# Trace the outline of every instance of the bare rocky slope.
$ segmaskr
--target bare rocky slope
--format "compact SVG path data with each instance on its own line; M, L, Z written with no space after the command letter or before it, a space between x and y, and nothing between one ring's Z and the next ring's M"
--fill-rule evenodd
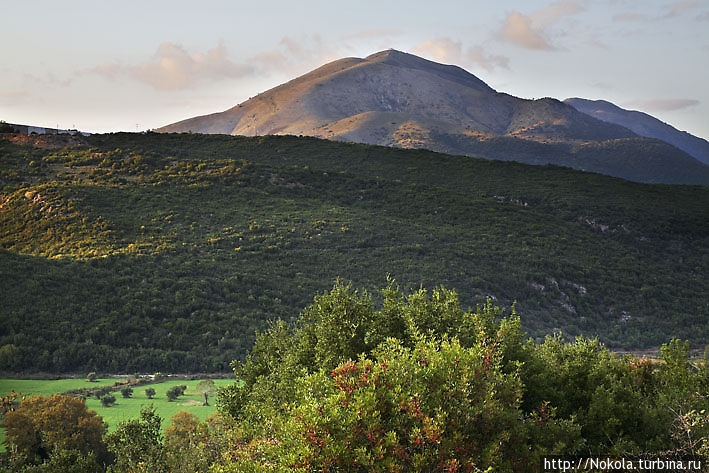
M250 99L224 112L187 119L155 130L161 132L215 133L250 136L274 134L313 136L328 139L409 148L424 148L440 152L519 161L536 164L557 164L647 182L709 184L709 168L671 145L639 137L628 128L596 119L556 99L548 98L529 100L498 92L473 75L457 66L441 64L395 50L386 50L364 58L346 58L335 61Z

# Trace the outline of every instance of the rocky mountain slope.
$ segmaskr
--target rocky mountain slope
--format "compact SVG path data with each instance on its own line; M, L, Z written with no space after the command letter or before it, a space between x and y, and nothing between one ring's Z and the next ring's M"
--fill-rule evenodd
M709 168L673 146L639 137L627 128L593 118L556 99L526 100L496 91L475 76L456 66L439 64L413 55L388 49L364 58L347 58L335 61L250 99L226 111L185 120L156 130L162 132L218 133L249 136L275 134L305 135L341 141L349 141L407 148L423 148L452 154L471 155L539 164L552 163L647 182L709 184Z

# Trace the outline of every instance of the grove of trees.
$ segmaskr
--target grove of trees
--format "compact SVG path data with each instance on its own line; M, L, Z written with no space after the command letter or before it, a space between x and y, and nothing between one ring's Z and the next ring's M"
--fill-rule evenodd
M612 349L655 349L672 338L689 340L695 350L709 341L707 272L709 187L643 184L552 166L538 166L288 136L246 137L165 134L96 134L82 139L84 146L46 149L0 140L0 267L4 295L0 310L0 369L8 373L145 372L228 372L231 360L244 358L253 346L255 332L277 318L292 322L314 295L328 288L337 276L353 281L358 287L380 288L388 270L406 290L442 284L458 289L463 307L475 307L491 296L501 305L516 303L525 332L541 343L547 333L562 331L568 342L578 336L595 337ZM492 139L480 153L503 157L515 154L502 143ZM618 155L615 163L629 162Z
M177 413L163 436L160 417L146 407L139 418L123 422L107 435L104 424L78 400L60 397L27 399L5 419L9 452L4 459L4 471L55 472L70 459L98 471L163 473L310 472L338 471L355 472L537 472L542 455L597 455L632 458L655 457L709 460L709 364L706 359L690 360L688 344L673 340L663 345L660 360L616 356L596 340L579 338L572 343L554 335L539 343L526 337L515 309L502 309L489 302L470 312L462 309L456 293L443 288L402 293L392 281L382 291L377 305L373 296L338 282L332 290L316 297L294 325L278 322L259 335L247 359L233 364L237 382L217 392L218 413L204 422L185 412ZM75 415L59 417L64 405Z

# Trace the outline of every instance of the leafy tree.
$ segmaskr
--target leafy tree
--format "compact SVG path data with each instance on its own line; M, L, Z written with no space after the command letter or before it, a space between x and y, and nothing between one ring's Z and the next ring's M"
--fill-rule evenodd
M93 390L94 396L97 397L95 398L100 400L103 396L110 394L112 391L111 387L107 386L104 386Z
M155 396L156 392L154 388L147 388L146 390L145 388L145 393L148 399L152 399Z
M556 421L548 410L525 417L519 410L522 387L518 373L504 373L500 347L482 340L465 349L457 340L428 338L419 334L411 349L393 338L383 343L372 353L372 358L344 362L330 372L320 371L300 379L288 413L277 420L282 426L269 432L277 438L271 447L256 443L244 449L244 456L227 471L251 471L262 455L279 469L325 470L358 472L381 471L478 471L487 470L507 472L538 460L529 455L531 444L540 444L538 437L549 436L544 444L547 455L573 449L580 441L579 430L569 423Z
M167 397L169 401L175 401L179 396L184 395L185 389L186 391L186 386L184 385L178 385L171 387L166 393Z
M7 123L4 121L0 121L0 133L12 133L16 132L15 128L11 125Z
M208 407L208 396L216 392L215 382L211 379L207 379L199 382L196 388L196 391L203 394L204 398L204 405Z
M87 381L90 382L94 382L97 380L97 376L96 372L89 372L87 376Z
M21 352L17 346L13 344L4 344L0 349L0 366L4 366L4 369L10 370L14 370L20 368L20 360Z
M124 398L129 398L131 397L133 393L133 389L130 387L125 387L121 389L121 393Z
M168 448L177 449L184 448L190 445L195 445L205 440L207 433L207 424L199 420L194 414L184 411L179 411L170 418L171 424L165 431L165 444Z
M115 396L114 396L110 394L105 394L107 395L102 396L100 400L103 407L109 407L115 404L116 400Z
M5 470L0 465L0 472L17 473L17 472L26 473L103 473L106 469L97 459L94 453L85 454L75 450L56 449L43 463L35 464L26 464L20 459L15 459L10 462L9 470Z
M407 296L403 295L392 280L382 292L383 304L381 310L375 310L370 294L353 290L351 286L338 280L330 292L315 297L313 304L304 310L301 318L293 328L281 321L275 323L265 332L258 335L254 347L244 362L233 362L235 376L244 383L219 390L217 402L221 410L239 418L246 404L259 407L253 409L253 415L260 416L259 412L279 411L281 406L293 398L297 377L320 370L332 370L340 363L369 353L380 343L392 337L411 347L414 342L412 327L425 333L431 331L441 336L456 336L464 346L469 347L478 340L495 336L498 329L496 320L502 318L505 312L489 302L471 314L461 310L458 295L453 291L442 288L429 292L422 289ZM513 312L502 326L504 335L499 342L503 348L505 364L522 350L522 338L519 320Z
M9 449L18 452L33 462L45 460L58 450L74 450L85 454L94 453L99 461L106 461L106 446L103 441L107 426L95 411L87 409L84 400L62 395L54 395L50 397L38 396L23 400L17 409L7 413L4 424L6 436L5 442Z
M167 471L161 426L161 419L156 413L154 407L146 406L141 409L140 418L122 422L118 426L114 432L109 433L106 437L107 448L115 457L115 462L112 466L112 472L116 473L149 472L162 473Z

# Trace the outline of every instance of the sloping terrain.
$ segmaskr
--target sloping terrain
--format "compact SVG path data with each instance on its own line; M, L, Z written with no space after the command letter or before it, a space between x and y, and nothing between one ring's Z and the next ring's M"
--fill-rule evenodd
M597 336L615 348L655 348L674 336L701 347L709 337L709 270L709 188L697 186L648 185L562 168L449 156L422 150L407 150L287 136L249 137L153 133L97 135L84 138L87 146L47 149L0 141L0 365L12 371L228 371L228 364L251 348L255 330L274 318L291 319L339 277L361 287L382 288L389 273L406 290L443 284L458 291L465 306L484 302L489 297L506 306L516 302L524 327L533 338L560 329L568 336Z
M684 151L704 164L709 164L709 142L704 139L694 136L687 132L678 130L670 125L659 120L651 115L638 111L624 109L612 103L602 100L591 100L579 98L569 98L563 101L569 104L578 110L600 120L624 126L640 136L659 139Z
M643 182L687 183L709 185L709 167L670 145L662 145L638 136L627 128L593 118L569 105L551 98L528 100L497 92L475 76L456 66L439 64L413 55L388 49L363 59L346 58L325 65L311 72L256 96L224 112L189 119L155 130L161 132L217 133L248 136L265 135L304 135L336 140L408 148L422 148L451 154L476 155L482 147L489 150L480 157L500 159L515 159L523 162L561 165L598 172ZM576 151L587 146L593 149L592 158ZM520 149L529 146L524 152L509 155L508 148ZM651 159L646 159L645 150L653 148ZM490 153L490 139L499 146Z

